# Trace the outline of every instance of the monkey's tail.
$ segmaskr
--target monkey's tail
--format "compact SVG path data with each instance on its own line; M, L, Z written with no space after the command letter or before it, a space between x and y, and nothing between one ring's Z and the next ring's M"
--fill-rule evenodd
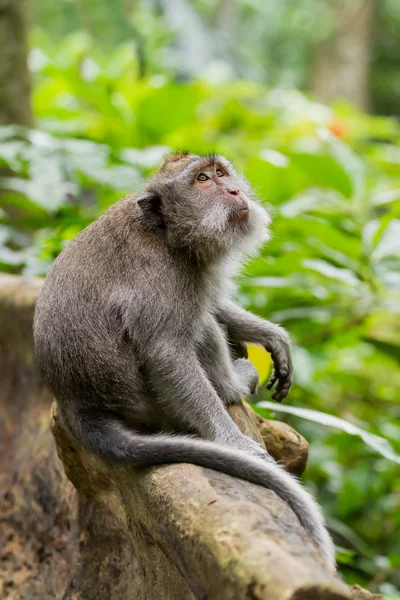
M99 420L74 419L73 429L77 436L94 452L104 457L132 463L139 466L150 466L169 463L190 463L220 471L260 485L273 491L288 503L322 555L328 568L333 570L335 566L334 546L326 528L320 508L314 499L293 476L288 473L271 458L270 461L259 458L230 447L182 435L163 435L139 434L129 429L116 417L106 416Z

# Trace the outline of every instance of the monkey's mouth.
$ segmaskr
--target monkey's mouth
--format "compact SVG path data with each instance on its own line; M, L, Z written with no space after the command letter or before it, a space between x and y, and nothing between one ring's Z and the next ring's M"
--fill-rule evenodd
M248 205L244 204L241 206L235 207L231 212L229 219L229 221L237 222L238 221L245 221L248 219L249 215L249 210Z

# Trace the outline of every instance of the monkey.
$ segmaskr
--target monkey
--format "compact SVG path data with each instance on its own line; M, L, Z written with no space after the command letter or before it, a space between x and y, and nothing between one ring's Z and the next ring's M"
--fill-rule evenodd
M248 312L232 301L234 276L246 258L254 254L269 237L270 217L244 177L221 155L200 155L187 152L178 152L168 155L140 193L130 195L118 201L72 240L56 259L43 285L36 304L34 319L34 341L36 360L44 380L56 398L61 418L65 426L83 445L102 457L142 466L186 462L218 470L271 489L291 507L330 569L335 565L333 546L318 505L309 493L256 442L242 433L228 413L227 407L253 392L259 379L253 365L244 357L235 358L229 344L243 349L246 342L261 344L271 353L274 369L267 386L279 402L286 396L292 383L292 366L289 337L283 328Z

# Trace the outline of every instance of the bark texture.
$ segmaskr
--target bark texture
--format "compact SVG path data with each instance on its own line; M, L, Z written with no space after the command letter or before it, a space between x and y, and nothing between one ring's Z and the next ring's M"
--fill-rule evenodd
M28 7L27 0L0 0L0 125L9 124L16 124L28 126L33 126L33 119L30 98L30 86L27 60L28 54L27 34L28 28Z
M351 590L325 569L319 557L290 509L270 491L223 474L186 464L140 469L103 461L82 447L77 440L68 438L59 420L55 403L51 413L51 432L48 423L52 399L40 383L34 364L31 329L34 300L40 287L40 281L0 275L0 597L5 600L243 600L333 600L373 597L357 589ZM241 427L255 436L262 434L269 448L294 471L300 472L306 463L307 443L287 425L252 420L244 406L235 408L233 416ZM295 460L296 449L302 460Z
M368 109L369 101L369 82L372 38L373 18L375 0L354 0L350 2L339 0L328 0L327 7L327 19L333 22L331 35L315 46L314 53L314 60L312 78L312 90L319 100L325 103L338 99L345 99L362 109Z

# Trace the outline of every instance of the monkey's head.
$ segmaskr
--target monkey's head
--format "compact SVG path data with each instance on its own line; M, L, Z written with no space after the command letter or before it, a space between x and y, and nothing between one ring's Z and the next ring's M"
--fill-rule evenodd
M238 174L227 159L219 155L200 156L188 153L175 153L167 156L157 173L146 184L144 193L137 200L142 211L144 224L151 229L161 231L167 243L172 247L186 248L207 260L218 259L233 252L248 253L268 238L269 215L260 204L244 177Z

